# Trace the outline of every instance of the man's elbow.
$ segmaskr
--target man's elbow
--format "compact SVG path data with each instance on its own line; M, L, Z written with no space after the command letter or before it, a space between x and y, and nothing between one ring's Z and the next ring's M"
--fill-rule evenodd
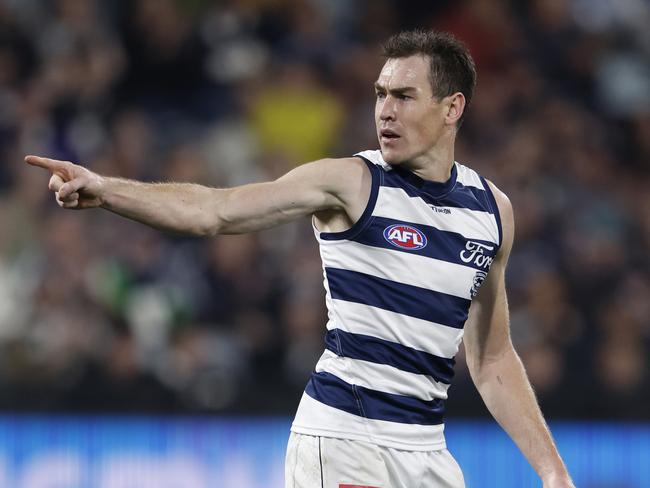
M211 237L218 235L226 235L237 234L245 232L243 222L234 218L232 218L222 212L218 212L210 219L204 221L201 225L196 228L200 236Z
M490 352L484 351L473 353L467 352L466 361L470 375L476 386L478 387L493 378L495 370L498 370L504 367L509 368L513 365L512 361L519 361L518 356L511 342L507 341L497 349Z
M232 189L219 189L214 191L217 198L209 205L209 209L202 212L203 219L199 230L202 236L210 237L222 234L233 234L238 224L238 218L230 211L231 207L227 199L232 192Z
M198 237L211 237L224 232L224 222L217 216L213 216L209 219L207 212L202 212L198 215L188 216L186 222L187 232L193 236Z
M193 229L192 235L196 237L212 237L218 234L218 230L213 226L209 226L198 226Z
M222 220L217 218L211 221L207 221L200 224L195 227L195 235L199 237L213 237L220 234L227 234L227 227Z

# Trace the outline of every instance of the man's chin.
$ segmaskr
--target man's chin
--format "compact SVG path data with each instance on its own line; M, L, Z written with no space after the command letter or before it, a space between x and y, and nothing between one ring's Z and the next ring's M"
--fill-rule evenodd
M391 165L398 165L404 162L406 159L403 155L396 151L390 149L382 148L381 151L383 160Z

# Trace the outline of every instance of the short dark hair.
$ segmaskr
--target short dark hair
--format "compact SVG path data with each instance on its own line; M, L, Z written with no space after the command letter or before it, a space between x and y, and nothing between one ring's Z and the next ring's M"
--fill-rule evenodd
M417 30L401 32L389 38L382 46L382 55L386 58L404 58L416 55L421 55L427 57L430 63L429 77L433 94L439 100L454 93L459 92L463 93L466 101L466 106L458 125L460 126L465 116L466 110L470 103L476 83L476 71L474 62L468 49L464 44L450 33L444 32Z

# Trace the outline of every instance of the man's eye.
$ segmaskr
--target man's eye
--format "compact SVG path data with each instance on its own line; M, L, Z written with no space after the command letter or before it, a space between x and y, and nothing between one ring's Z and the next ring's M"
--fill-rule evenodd
M385 98L385 93L380 92L376 92L376 96L378 99L382 99Z

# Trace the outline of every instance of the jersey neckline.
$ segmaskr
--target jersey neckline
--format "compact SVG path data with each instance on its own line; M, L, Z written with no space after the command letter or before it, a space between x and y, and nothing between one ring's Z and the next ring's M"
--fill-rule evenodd
M423 192L435 198L443 198L453 191L456 185L458 173L457 164L454 160L451 170L451 174L448 180L444 182L437 182L424 179L407 169L397 166L391 166L392 170L413 187L419 191Z

